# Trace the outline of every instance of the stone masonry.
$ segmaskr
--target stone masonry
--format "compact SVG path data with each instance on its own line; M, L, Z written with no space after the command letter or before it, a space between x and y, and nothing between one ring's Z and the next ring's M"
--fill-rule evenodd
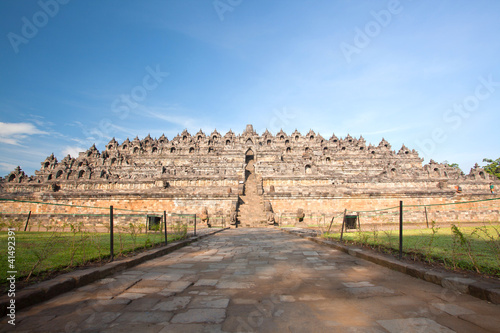
M108 206L114 204L130 209L164 210L174 213L200 213L206 208L209 214L224 214L243 226L257 226L274 223L274 217L270 215L296 214L301 209L306 217L312 214L332 215L347 209L351 211L377 209L396 205L402 200L411 205L446 203L494 198L489 191L489 184L494 183L498 189L500 182L477 165L466 175L459 169L431 161L426 165L416 151L403 146L395 152L384 138L378 145L367 144L364 139L351 137L339 138L333 134L328 140L311 130L305 136L297 131L290 134L281 131L274 136L267 130L260 135L254 131L252 125L248 125L240 136L230 131L223 135L214 130L209 136L201 131L192 136L187 130L169 140L163 135L156 140L148 136L141 140L137 138L119 143L113 138L101 153L94 145L74 158L68 155L60 161L52 154L41 163L41 168L29 177L18 167L4 178L0 178L0 198L65 203L76 205ZM493 203L480 206L468 205L433 209L445 215L451 214L460 220L498 221L498 207ZM2 212L27 211L24 203L3 201ZM38 213L57 213L60 208L49 206L39 206ZM423 218L420 211L413 219L418 220ZM461 186L462 193L456 192L456 186ZM71 208L64 208L65 213L72 213Z

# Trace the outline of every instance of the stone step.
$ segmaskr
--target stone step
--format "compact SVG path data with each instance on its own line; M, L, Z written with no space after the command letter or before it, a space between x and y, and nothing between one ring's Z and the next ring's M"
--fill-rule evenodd
M239 206L242 208L245 207L249 207L262 208L262 211L264 211L264 204L262 203L251 203L245 202L247 203L243 203Z
M263 203L264 201L261 197L243 196L240 197L240 198L243 202L244 203Z
M241 204L240 206L240 210L253 211L256 213L260 212L264 213L264 204L250 204L246 203L248 204Z
M258 208L260 209L261 207L263 212L264 210L264 205L263 203L253 202L254 203L249 202L245 202L240 205L241 208L246 207L250 207Z
M259 227L267 225L267 218L264 210L265 208L263 197L259 193L260 179L254 174L254 162L250 161L245 169L249 174L245 182L245 194L240 197L240 203L237 216L240 223L244 226L259 226Z
M263 213L264 211L264 204L262 203L244 203L240 205L240 208L244 209L248 209L244 207L248 207L252 208L257 211L262 210Z
M238 217L244 220L252 220L250 219L259 220L267 220L266 216L264 215L254 215L250 213L251 214L246 214L238 215Z
M256 223L265 222L266 224L266 220L264 219L243 219L245 218L237 220L240 222L249 223Z
M263 212L264 210L264 204L262 203L244 203L240 205L240 208L245 209L247 209L243 207L248 207L255 208L256 211L262 209Z

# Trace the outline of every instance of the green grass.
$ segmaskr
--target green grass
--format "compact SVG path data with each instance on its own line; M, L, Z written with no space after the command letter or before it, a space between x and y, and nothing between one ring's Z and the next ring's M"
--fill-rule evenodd
M64 271L94 261L109 260L110 254L110 234L90 232L25 232L15 231L15 269L17 273L17 280L24 280L56 271ZM164 234L159 232L144 234L122 233L115 232L114 239L114 250L115 258L139 249L145 249L164 242ZM0 283L5 285L9 263L7 257L8 241L8 234L3 230L0 234L0 251L5 254L0 262ZM184 233L175 234L168 234L168 241L173 241L184 237Z
M417 260L421 260L429 262L439 262L452 269L462 269L490 275L500 277L500 225L489 225L480 227L455 227L437 228L405 230L403 232L403 251L407 257ZM345 241L377 248L386 252L392 252L399 251L399 230L390 231L352 232L344 233L343 237ZM339 240L341 233L330 233L323 236L324 237Z

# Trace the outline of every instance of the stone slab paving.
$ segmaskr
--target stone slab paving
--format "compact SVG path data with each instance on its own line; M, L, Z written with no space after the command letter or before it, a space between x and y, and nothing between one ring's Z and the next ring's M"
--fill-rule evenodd
M209 237L167 255L149 261L25 310L18 313L15 331L21 332L284 332L500 332L500 306L399 273L338 251L274 229L240 229L228 230ZM1 327L2 332L13 330L4 320Z

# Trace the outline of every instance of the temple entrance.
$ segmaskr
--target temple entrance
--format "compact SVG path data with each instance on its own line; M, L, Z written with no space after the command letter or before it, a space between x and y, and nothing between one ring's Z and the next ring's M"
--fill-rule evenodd
M245 157L245 181L249 178L250 174L254 171L254 154L252 150L250 149L246 152Z
M250 149L246 152L245 157L245 164L247 164L251 161L254 160L254 154L252 150Z

